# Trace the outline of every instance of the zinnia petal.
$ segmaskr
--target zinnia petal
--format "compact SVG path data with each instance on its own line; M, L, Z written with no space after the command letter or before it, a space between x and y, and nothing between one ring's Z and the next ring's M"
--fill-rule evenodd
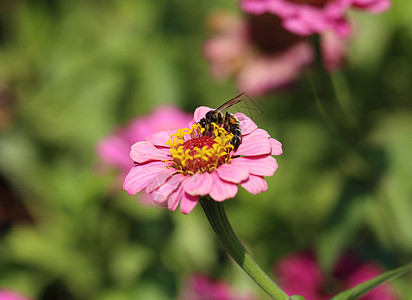
M170 138L170 136L171 134L176 132L176 130L168 130L164 131L161 131L153 134L146 137L145 140L151 142L154 146L168 147L166 144Z
M172 176L162 185L160 187L149 194L153 202L157 204L161 204L165 205L167 200L171 193L178 189L181 183L184 179L184 178L185 177L180 174L174 174L176 175Z
M185 193L183 187L180 185L175 191L170 194L168 200L167 205L169 210L175 211L178 205L182 198L184 193Z
M271 144L272 149L271 151L271 155L281 155L283 152L282 148L282 144L278 141L276 139L270 138L269 140Z
M121 168L127 172L133 164L133 162L129 155L130 151L130 144L127 143L123 137L119 134L120 135L111 135L100 141L97 147L97 151L99 156L105 164L112 166Z
M353 3L354 6L360 9L364 9L372 13L379 13L383 12L387 10L391 7L391 1L387 0L354 0Z
M213 180L213 184L211 190L209 194L215 201L219 201L219 202L232 198L237 194L238 188L237 184L232 183L225 181L220 178L216 172L212 172L211 175Z
M164 162L149 162L149 163L136 166L132 167L126 177L124 182L123 187L128 193L129 195L133 195L140 191L144 189L151 180L159 174L167 170L166 166Z
M247 180L241 183L241 186L246 189L246 190L252 194L256 195L267 190L268 186L266 181L262 176L258 176L254 175L251 174Z
M329 29L336 29L335 26L343 17L354 1L355 0L335 0L327 1L327 4L321 7L313 6L310 2L302 1L268 0L264 1L246 0L242 0L242 8L247 12L254 14L261 14L264 12L268 12L281 18L283 26L288 30L298 35L310 35L314 33L321 33Z
M231 163L237 166L247 167L250 173L255 175L266 176L272 176L278 167L276 160L271 156L267 155L267 156L240 157L232 160Z
M150 193L158 188L165 183L167 179L175 173L176 173L176 170L172 169L168 169L155 176L147 186L146 188L146 192L149 193Z
M12 290L6 288L2 288L1 290L0 288L0 299L3 300L30 300L30 299Z
M180 204L180 208L182 213L187 214L189 213L193 210L196 205L198 201L198 196L192 196L186 193L183 193L182 198Z
M241 1L241 8L246 12L253 14L261 14L267 11L266 5L266 1L261 1L243 0L245 1Z
M276 263L275 268L276 273L282 281L282 287L288 294L298 294L303 296L307 299L318 299L319 295L318 291L323 289L323 285L324 279L322 274L311 254L305 253L300 254L292 254L284 257Z
M130 156L135 162L140 163L144 163L149 161L158 160L165 160L170 159L170 155L166 154L168 153L157 148L150 142L146 141L142 141L134 144L131 149Z
M237 155L256 156L266 154L270 154L272 150L271 143L269 140L270 136L265 130L260 129L256 129L251 133L247 135L242 137L242 142L239 147L235 153Z
M248 168L246 168L239 166L234 166L230 164L226 164L220 166L215 170L221 179L230 182L235 183L239 183L245 180L249 177L249 172Z
M203 196L208 194L209 193L212 186L213 181L210 174L206 172L204 173L197 173L192 176L188 177L183 183L182 185L186 193L193 196Z
M250 133L257 129L258 127L248 116L242 113L234 113L234 116L238 118L242 132L242 135L245 135Z

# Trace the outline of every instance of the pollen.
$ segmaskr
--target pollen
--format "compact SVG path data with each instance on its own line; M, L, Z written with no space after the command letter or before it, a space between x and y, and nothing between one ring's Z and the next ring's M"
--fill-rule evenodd
M169 141L165 144L170 147L170 152L172 156L172 160L166 162L169 168L175 168L179 172L190 175L196 173L211 172L219 166L223 164L227 164L231 159L232 153L234 146L230 144L233 137L233 133L228 133L224 128L212 122L211 130L207 131L198 124L193 124L191 128L178 129L177 132L171 135Z

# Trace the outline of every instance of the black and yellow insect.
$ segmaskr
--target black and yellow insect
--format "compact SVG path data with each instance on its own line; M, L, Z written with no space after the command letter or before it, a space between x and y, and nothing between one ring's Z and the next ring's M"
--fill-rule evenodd
M219 107L206 113L205 117L201 119L198 123L204 128L206 133L212 131L211 123L214 123L219 126L222 125L228 133L232 133L233 137L231 143L234 147L235 152L240 144L242 140L242 134L239 119L232 114L228 112L224 114L220 111L229 107L242 101L243 92L237 96L229 100Z

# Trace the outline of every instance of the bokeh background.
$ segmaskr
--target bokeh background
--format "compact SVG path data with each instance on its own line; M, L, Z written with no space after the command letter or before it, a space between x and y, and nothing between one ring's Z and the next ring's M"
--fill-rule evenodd
M177 299L185 280L196 272L227 281L238 291L255 294L260 299L268 299L225 254L213 234L200 206L188 215L142 204L138 196L129 196L121 189L118 171L103 166L96 153L96 146L100 140L136 117L150 114L158 105L173 104L190 113L199 105L218 106L238 93L233 79L217 81L211 76L210 67L203 55L203 45L210 35L205 24L208 15L219 8L241 15L237 1L199 1L177 0L164 1L44 0L2 0L0 4L0 287L9 287L36 299L149 299L160 300ZM407 0L396 0L389 11L380 15L351 11L348 18L356 25L356 35L350 40L345 69L329 74L323 69L319 59L290 86L252 99L265 111L254 121L283 143L284 154L278 157L279 168L273 177L267 179L269 191L254 196L241 189L235 199L226 201L226 209L233 226L263 269L272 275L273 264L284 255L308 249L315 252L326 273L341 254L349 250L366 260L377 262L386 270L409 262L412 256L412 21L412 7ZM412 299L411 274L393 282L400 299Z

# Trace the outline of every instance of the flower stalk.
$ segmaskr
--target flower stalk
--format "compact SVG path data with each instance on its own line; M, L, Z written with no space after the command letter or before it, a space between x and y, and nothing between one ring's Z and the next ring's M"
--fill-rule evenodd
M229 254L250 277L269 295L276 300L286 300L290 299L288 295L273 282L255 262L245 248L236 235L228 219L222 202L217 202L207 197L202 197L199 201L213 229L226 250Z

